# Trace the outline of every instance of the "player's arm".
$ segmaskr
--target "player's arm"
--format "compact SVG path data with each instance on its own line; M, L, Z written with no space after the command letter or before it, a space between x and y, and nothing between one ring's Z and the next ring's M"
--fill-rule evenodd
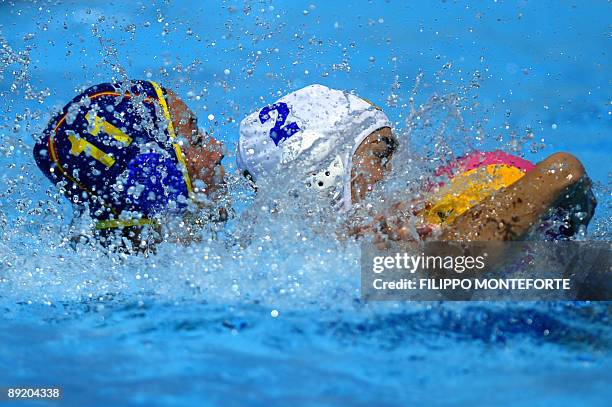
M518 240L525 236L527 232L541 221L551 208L568 208L578 206L578 212L583 214L572 226L576 228L581 224L587 225L593 215L596 202L591 191L591 182L579 160L567 153L555 153L544 160L519 180L508 187L500 190L455 219L442 233L439 240L462 240L481 241Z

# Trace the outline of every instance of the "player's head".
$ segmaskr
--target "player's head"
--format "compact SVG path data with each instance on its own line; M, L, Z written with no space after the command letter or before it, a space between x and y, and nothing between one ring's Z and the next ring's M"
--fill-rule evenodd
M221 163L224 156L223 151L224 146L220 141L198 128L197 117L181 99L171 90L166 90L167 98L170 114L174 124L176 134L184 137L185 141L181 146L184 155L188 173L194 184L194 190L198 191L198 181L202 181L204 187L203 192L210 197L214 196L224 187L224 168Z
M222 181L223 171L220 162L222 156L220 142L198 132L193 115L180 99L154 82L148 81L131 81L118 84L103 83L89 88L67 104L57 116L53 118L34 149L34 157L40 169L75 205L88 207L98 229L102 229L158 223L162 213L184 211L193 201L197 179L203 182L202 192L211 195Z
M360 199L374 183L381 179L388 166L388 160L395 146L395 139L390 130L390 123L386 115L372 103L350 93L332 89L319 85L311 85L283 97L273 104L266 106L250 115L241 122L238 149L238 165L240 170L256 182L262 178L273 177L292 178L330 198L335 205L348 209L354 201Z

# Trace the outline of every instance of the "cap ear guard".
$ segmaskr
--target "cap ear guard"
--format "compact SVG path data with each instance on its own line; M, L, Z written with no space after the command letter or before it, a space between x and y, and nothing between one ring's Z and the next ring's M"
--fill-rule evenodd
M309 174L306 180L306 187L313 188L316 190L323 191L342 185L342 181L344 176L344 166L343 161L340 156L336 156L332 162L323 170Z
M166 209L170 201L176 202L178 208L184 206L184 202L181 202L180 197L184 195L185 189L181 171L173 160L158 153L145 153L139 155L128 164L128 177L125 191L126 199L131 200L137 209L145 216L153 215L157 212Z

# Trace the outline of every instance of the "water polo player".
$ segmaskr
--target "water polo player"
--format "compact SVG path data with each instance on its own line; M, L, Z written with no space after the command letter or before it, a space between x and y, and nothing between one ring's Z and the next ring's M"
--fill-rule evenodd
M389 167L389 160L396 146L396 140L390 129L391 123L385 114L370 102L349 93L335 90L319 85L312 85L286 95L275 103L251 114L241 122L238 149L238 166L244 175L257 182L263 178L286 177L290 174L324 196L338 209L349 210L355 201L361 200L372 186L383 178Z
M196 117L175 94L152 81L131 81L119 84L104 83L91 87L73 99L51 121L34 148L34 158L42 171L72 203L77 213L86 210L94 221L94 229L101 240L108 245L115 245L113 237L120 236L125 245L127 237L130 242L146 245L143 232L159 231L170 214L184 215L202 206L202 202L210 203L218 199L222 190L224 173L221 163L223 156L221 143L198 130ZM217 209L212 221L223 218L226 212ZM161 236L154 232L152 240L159 241Z
M259 179L291 174L309 187L314 188L340 209L346 210L361 199L390 171L391 157L397 144L386 115L375 105L352 94L318 85L311 85L283 97L277 102L250 115L241 122L237 164L243 173L255 182ZM569 235L590 221L595 203L588 179L581 164L571 155L559 153L548 158L536 166L522 159L500 152L474 153L438 171L447 173L450 182L429 189L427 202L413 207L403 202L394 206L395 213L390 216L378 216L373 224L358 228L357 233L382 233L394 239L411 239L430 236L445 239L504 240L521 238L553 208L572 207L572 213L580 213L564 232ZM418 228L405 226L400 216L408 212L404 219L416 216L420 219ZM388 222L390 217L399 218L400 222Z

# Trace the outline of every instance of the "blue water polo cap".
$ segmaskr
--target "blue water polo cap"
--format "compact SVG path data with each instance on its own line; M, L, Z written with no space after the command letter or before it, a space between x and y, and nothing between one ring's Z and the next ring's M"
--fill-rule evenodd
M154 215L167 210L179 211L185 208L191 195L191 183L167 104L165 90L153 81L131 81L117 84L105 83L94 86L86 90L67 104L57 116L53 118L34 148L34 156L38 166L52 182L58 186L63 194L75 204L89 208L91 214L97 221L96 227L101 229L154 223Z

